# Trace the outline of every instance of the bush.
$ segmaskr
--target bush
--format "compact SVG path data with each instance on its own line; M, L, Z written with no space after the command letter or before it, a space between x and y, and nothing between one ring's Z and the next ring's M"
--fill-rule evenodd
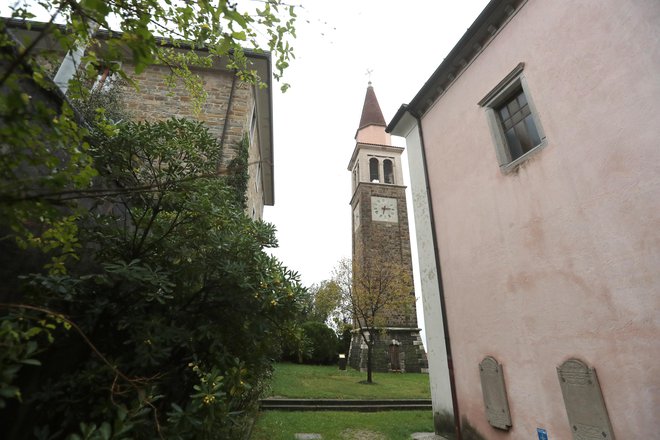
M218 143L200 123L174 119L156 123L129 123L118 126L113 136L99 142L93 152L94 162L103 178L96 183L109 189L79 219L80 262L54 272L25 267L21 274L0 267L0 279L22 282L22 302L32 308L14 306L13 312L0 320L0 342L12 350L0 358L0 390L9 403L0 414L0 439L21 439L38 432L38 438L188 439L239 438L245 415L254 408L270 374L270 360L277 352L282 330L298 315L298 297L303 290L296 276L263 250L276 244L273 226L246 217L233 188L215 174L220 152Z
M303 358L304 363L311 364L334 364L337 360L337 337L334 331L323 323L311 321L302 325L305 335L311 345L311 353L304 355Z
M299 322L295 322L294 324L290 325L286 332L283 334L283 338L280 344L281 352L279 354L278 361L283 362L288 362L302 364L305 358L311 357L313 347L302 326Z

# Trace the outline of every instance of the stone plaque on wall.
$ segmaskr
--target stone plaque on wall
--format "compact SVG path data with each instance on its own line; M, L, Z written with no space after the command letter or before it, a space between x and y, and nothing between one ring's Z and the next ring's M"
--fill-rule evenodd
M507 430L512 426L502 367L493 357L487 356L479 365L482 391L484 400L485 410L487 419L490 425L497 428Z
M577 359L569 359L557 368L558 376L568 418L574 440L613 440L614 436L595 370Z

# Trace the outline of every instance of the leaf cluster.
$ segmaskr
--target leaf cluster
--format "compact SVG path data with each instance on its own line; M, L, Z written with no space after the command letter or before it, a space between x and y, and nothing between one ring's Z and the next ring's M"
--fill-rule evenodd
M227 182L229 186L233 187L238 196L239 202L245 210L247 207L247 192L249 177L248 170L249 142L249 138L246 133L242 139L235 157L232 159L227 168Z
M151 64L160 63L185 71L191 60L179 58L186 55L170 48L191 49L205 49L210 55L228 58L230 68L235 68L241 79L258 84L263 84L245 56L245 50L261 51L266 50L272 53L275 60L275 76L279 81L294 55L290 40L295 38L296 8L280 0L264 0L262 9L249 2L158 0L125 1L121 0L35 0L30 2L17 2L12 8L12 17L19 19L33 19L35 9L41 8L51 14L51 20L40 29L40 39L46 36L56 39L61 48L68 50L87 44L93 49L87 51L82 61L89 69L102 65L112 65L114 71L129 80L128 75L118 62L130 60L138 74ZM7 75L0 78L0 85L4 85ZM92 32L97 29L105 30L100 33ZM63 22L64 26L54 25Z

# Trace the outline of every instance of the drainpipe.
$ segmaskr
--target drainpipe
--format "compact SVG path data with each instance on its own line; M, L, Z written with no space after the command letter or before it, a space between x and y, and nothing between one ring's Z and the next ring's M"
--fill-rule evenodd
M421 121L421 117L410 109L408 109L409 114L415 119L419 132L422 158L427 196L427 202L429 206L429 213L433 246L438 280L438 285L441 307L446 351L448 363L448 370L452 399L452 403L454 410L454 423L457 440L462 440L462 436L460 426L460 418L453 365L453 361L447 317L441 267L434 215L429 179L423 131Z
M234 69L232 72L233 74L231 87L227 107L222 133L220 142L221 152L225 151L224 150L224 146L227 129L228 129L230 112L234 94L237 77L237 73Z
M77 41L74 49L68 51L59 68L53 80L57 87L58 87L65 96L69 87L69 83L75 74L79 66L87 46L87 41ZM88 25L88 37L91 37L99 27L98 22L93 22Z

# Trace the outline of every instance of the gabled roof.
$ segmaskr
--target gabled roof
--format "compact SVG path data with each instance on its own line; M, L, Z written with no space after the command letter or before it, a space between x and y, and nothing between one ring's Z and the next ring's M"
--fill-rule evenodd
M377 99L371 82L369 82L362 111L362 113L358 130L369 125L387 126Z

